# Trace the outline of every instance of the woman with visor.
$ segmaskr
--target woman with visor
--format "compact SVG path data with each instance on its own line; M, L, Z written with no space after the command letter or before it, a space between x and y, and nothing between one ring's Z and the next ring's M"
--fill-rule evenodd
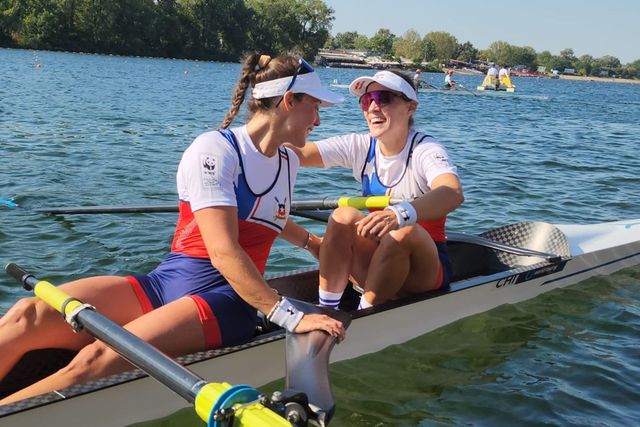
M184 153L177 172L179 216L170 253L152 273L125 277L103 276L81 279L61 286L65 292L96 307L99 311L172 357L247 341L255 334L258 309L273 322L293 332L324 331L340 340L344 338L344 326L329 316L299 313L286 298L280 298L262 278L271 245L278 236L318 256L320 240L289 220L288 216L299 160L293 151L283 146L284 142L302 148L311 131L320 124L319 107L340 102L344 99L323 87L317 74L304 60L290 56L271 58L265 55L249 54L244 59L241 76L232 97L232 105L219 130L207 132L197 137ZM34 349L54 347L80 351L69 365L50 376L0 401L4 404L123 371L132 367L112 350L86 333L74 333L53 309L35 297L21 300L0 320L0 378L4 377L25 353ZM249 86L253 96L247 105L251 116L246 125L228 129L239 111Z
M401 203L365 215L352 207L339 207L331 215L320 251L320 303L325 306L337 308L350 277L363 291L359 308L367 308L384 302L399 294L411 294L434 290L447 286L451 276L451 265L447 255L445 228L446 215L463 203L463 194L457 171L445 149L436 139L413 128L413 116L418 106L417 94L410 77L400 72L381 71L370 77L361 77L354 80L349 87L350 93L358 97L370 133L338 136L297 148L303 166L333 167L341 166L352 170L354 178L361 183L363 195L385 195L403 199Z

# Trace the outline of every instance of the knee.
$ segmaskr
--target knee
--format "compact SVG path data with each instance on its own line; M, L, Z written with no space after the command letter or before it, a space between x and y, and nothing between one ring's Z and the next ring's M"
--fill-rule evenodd
M324 240L331 241L334 239L344 239L351 235L355 236L355 223L363 217L362 213L355 209L350 207L339 207L331 215L329 219L324 238Z
M19 300L6 314L0 321L0 325L4 327L12 327L27 330L32 327L37 325L46 310L50 310L47 304L35 297L30 297Z
M395 248L407 248L411 246L415 240L419 238L422 230L420 226L416 225L410 225L390 232L381 239L381 246L389 246Z
M336 225L352 225L364 216L359 210L351 207L340 207L333 211L330 218L329 225L333 224Z
M111 359L109 356L112 352L106 345L98 341L84 347L73 359L70 363L58 372L71 379L73 383L80 383L108 375L107 368Z

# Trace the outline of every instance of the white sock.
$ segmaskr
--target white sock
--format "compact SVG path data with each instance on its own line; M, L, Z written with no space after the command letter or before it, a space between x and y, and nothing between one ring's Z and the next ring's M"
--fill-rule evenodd
M370 303L365 299L364 295L362 295L358 306L358 310L369 308L373 306L374 305Z
M343 292L334 292L326 291L322 289L319 289L319 305L334 309L338 309L338 308Z

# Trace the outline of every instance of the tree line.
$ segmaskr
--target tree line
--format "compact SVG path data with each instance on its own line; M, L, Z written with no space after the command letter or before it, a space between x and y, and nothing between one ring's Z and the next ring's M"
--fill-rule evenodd
M540 65L548 71L573 69L579 74L587 76L613 75L640 79L640 59L624 65L615 57L609 55L598 58L588 55L577 57L569 47L556 56L547 51L537 52L532 47L512 45L503 41L495 41L487 49L479 50L469 41L461 43L452 34L442 31L429 32L423 37L412 28L399 37L383 27L370 38L354 31L339 33L332 37L330 32L334 11L321 0L0 0L0 47L10 47L194 59L237 61L243 52L251 50L273 54L296 52L312 59L320 48L347 49L364 49L388 59L404 58L437 71L451 59L467 62L482 60L510 67L520 66L534 72Z
M326 43L334 12L320 0L0 0L0 46L22 48L195 59L236 61L248 49L274 54L292 51L311 57Z
M469 41L461 43L452 34L443 31L429 32L423 38L416 30L410 29L401 36L396 36L387 29L380 29L374 36L368 37L357 32L344 32L328 38L324 47L332 49L361 49L373 52L387 59L398 60L402 58L410 60L415 64L427 65L427 69L440 70L442 64L447 64L451 59L469 63L479 60L491 62L509 67L519 67L534 72L540 67L544 67L546 71L557 70L561 72L571 68L577 74L588 76L615 76L629 78L640 78L640 59L628 64L623 65L618 58L608 55L596 58L588 54L576 57L572 48L563 49L557 56L547 51L537 52L530 46L519 47L500 40L491 43L487 49L479 50Z

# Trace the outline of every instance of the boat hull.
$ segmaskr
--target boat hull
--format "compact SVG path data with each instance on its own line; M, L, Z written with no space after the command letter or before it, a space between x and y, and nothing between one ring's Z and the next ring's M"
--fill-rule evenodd
M391 345L400 344L463 318L486 311L504 304L512 304L527 300L546 292L571 285L596 275L607 275L624 268L640 264L640 220L602 225L599 229L576 226L559 227L569 238L567 243L573 256L564 256L559 262L535 261L526 262L519 258L515 267L456 281L448 290L396 300L370 309L354 312L347 339L333 349L331 361L336 362L379 351ZM101 380L0 407L0 425L31 426L45 419L49 427L76 425L79 419L90 419L93 427L125 425L164 417L186 407L186 402L139 371L135 370ZM248 384L258 387L284 376L285 334L280 330L265 333L247 344L235 347L194 354L180 359L183 364L200 376L209 380L222 380L236 384ZM308 271L275 279L269 283L287 295L292 289L303 290L297 295L301 299L312 299L317 287L317 271ZM506 240L516 239L522 244L522 238L516 230ZM461 244L459 250L461 254L469 248ZM491 262L506 262L504 257ZM500 230L491 237L502 234Z

